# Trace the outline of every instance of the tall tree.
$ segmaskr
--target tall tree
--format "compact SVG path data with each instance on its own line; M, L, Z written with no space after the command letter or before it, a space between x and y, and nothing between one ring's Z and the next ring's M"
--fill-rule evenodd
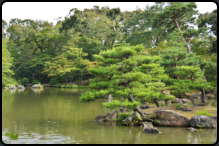
M5 38L2 38L2 85L13 84L15 84L15 80L11 77L15 74L14 73L10 68L12 66L12 62L13 58L12 58L10 53L7 48L7 42Z

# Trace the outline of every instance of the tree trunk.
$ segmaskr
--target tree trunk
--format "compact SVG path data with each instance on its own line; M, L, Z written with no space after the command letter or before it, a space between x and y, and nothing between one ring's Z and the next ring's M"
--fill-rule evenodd
M186 95L186 94L182 94L191 100L194 106L195 106L195 103L193 99L192 98L192 97Z
M202 94L201 95L202 104L203 102L205 105L205 91L206 90L202 89L200 90Z
M187 48L187 52L190 53L191 52L191 48L189 46L186 42L185 37L184 39L183 33L181 36L184 41L184 43L185 43ZM180 32L181 32L180 28L175 18L175 23Z
M155 100L154 99L154 103L155 103L157 107L160 107L158 102Z
M145 114L144 113L140 107L135 108L137 109L133 109L133 110L138 112L144 120L145 117L146 118ZM128 99L130 102L134 102L135 101L130 92L128 95Z

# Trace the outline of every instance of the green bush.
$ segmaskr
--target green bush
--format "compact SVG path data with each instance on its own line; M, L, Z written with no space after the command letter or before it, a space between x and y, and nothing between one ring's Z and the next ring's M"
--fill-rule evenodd
M128 113L119 113L118 116L118 118L116 118L116 121L121 122L132 114Z
M29 79L25 77L21 80L22 84L28 84L29 83Z
M61 88L65 88L67 86L65 85L61 85Z
M181 107L183 105L181 104L177 104L176 107L177 108Z
M74 88L78 88L78 85L73 85L70 87Z
M36 80L32 80L34 81L31 83L36 84L38 84L40 82Z
M55 87L60 88L61 88L61 85L60 84L56 84Z
M71 86L67 84L66 87L68 88L72 87Z
M204 115L210 117L212 117L213 114L208 113L207 110L205 110L201 111L195 112L196 115Z
M50 81L50 85L55 85L59 83L58 78L51 78Z

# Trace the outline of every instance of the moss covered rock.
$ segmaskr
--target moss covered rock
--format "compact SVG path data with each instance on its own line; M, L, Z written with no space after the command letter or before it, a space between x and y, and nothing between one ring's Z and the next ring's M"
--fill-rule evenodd
M133 114L125 119L121 122L123 125L141 125L142 124L142 120L141 116L138 112L134 112Z

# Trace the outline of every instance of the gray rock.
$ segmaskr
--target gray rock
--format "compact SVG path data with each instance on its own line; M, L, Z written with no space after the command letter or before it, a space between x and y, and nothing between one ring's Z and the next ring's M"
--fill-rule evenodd
M196 115L198 116L193 116L190 121L190 125L193 127L202 128L216 128L217 126L217 122L213 119L207 116L203 115Z
M42 88L42 86L37 84L35 84L31 87L34 88Z
M153 126L151 122L148 122L146 121L142 123L142 125L144 128L143 132L148 133L161 133L157 128Z
M169 100L167 102L167 106L171 106L172 102L173 101Z
M179 107L181 108L177 108L177 110L188 111L192 111L194 110L189 109L186 107Z
M214 95L212 95L206 94L206 98L209 99L214 99L215 98Z
M195 131L197 130L191 127L190 127L188 128L187 129L187 130L194 131Z
M18 85L17 88L20 89L24 89L26 88L22 85Z
M211 118L215 120L216 122L217 120L217 116L212 116Z
M201 95L196 93L193 94L189 97L191 97L195 99L200 99L201 97Z
M130 112L130 110L126 108L122 108L124 107L120 108L119 110L121 113L126 112Z
M183 104L184 103L188 103L188 100L186 99L182 99Z
M112 94L108 94L110 95L105 95L104 99L113 99Z
M94 121L99 122L107 121L106 120L107 115L98 115L95 119Z
M175 98L175 103L181 103L182 104L183 103L182 100L178 99L180 98Z
M153 113L147 116L147 120L152 121L153 125L171 126L189 126L190 122L189 123L190 119L183 115L177 112L175 112L170 110L166 110L160 109L153 112Z
M108 114L104 115L98 115L95 119L94 121L101 122L105 121L110 122L116 122L116 118L118 118L118 114L122 112L119 111L112 111Z
M128 117L121 122L123 125L141 125L142 123L142 119L140 114L136 111L132 114L132 115Z
M205 104L203 103L197 103L196 106L205 106Z
M154 127L155 128L145 128L144 131L146 133L161 133L158 129Z
M15 85L10 85L9 89L16 89Z

